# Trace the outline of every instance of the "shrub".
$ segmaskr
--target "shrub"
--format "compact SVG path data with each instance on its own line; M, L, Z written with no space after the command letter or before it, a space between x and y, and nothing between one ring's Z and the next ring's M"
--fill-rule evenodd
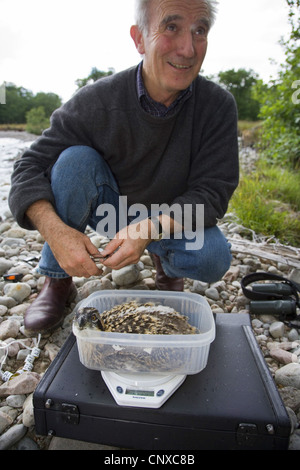
M41 106L36 108L32 108L26 115L26 131L33 134L37 135L41 135L43 131L44 130L49 127L50 121L48 117L47 119L45 112L44 107Z

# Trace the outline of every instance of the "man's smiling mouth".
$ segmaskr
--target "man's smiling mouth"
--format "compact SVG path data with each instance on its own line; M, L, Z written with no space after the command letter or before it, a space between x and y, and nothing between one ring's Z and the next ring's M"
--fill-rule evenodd
M169 66L170 65L176 69L181 70L187 70L191 68L191 66L183 65L174 63L169 61L168 64L169 62Z

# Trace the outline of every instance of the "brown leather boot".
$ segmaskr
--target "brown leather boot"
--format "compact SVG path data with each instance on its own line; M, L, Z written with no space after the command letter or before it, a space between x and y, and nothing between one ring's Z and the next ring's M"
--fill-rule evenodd
M155 254L151 253L151 257L153 262L156 269L156 280L155 278L156 288L159 290L172 291L181 291L181 293L184 289L184 280L181 278L171 278L167 276L163 270L159 256Z
M50 333L62 324L65 316L65 306L69 303L76 297L77 291L71 277L63 279L54 279L47 276L44 285L40 293L36 299L27 310L24 317L24 322L26 333L30 335L40 333Z

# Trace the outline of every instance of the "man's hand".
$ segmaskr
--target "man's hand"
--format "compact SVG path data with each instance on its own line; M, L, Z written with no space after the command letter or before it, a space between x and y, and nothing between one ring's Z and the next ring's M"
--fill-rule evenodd
M98 276L102 274L102 271L96 266L95 262L91 259L91 255L98 256L99 252L95 246L93 245L88 236L78 231L67 226L57 232L57 236L52 237L48 242L54 256L61 267L70 276L75 276L88 278L92 276Z
M95 262L91 259L91 255L99 255L99 252L86 235L66 225L59 217L52 206L48 201L42 200L36 202L28 209L26 214L36 228L48 243L60 267L70 276L86 277L87 278L102 274L101 270L97 268Z
M104 265L117 270L128 265L138 263L138 262L144 251L151 242L151 220L146 219L136 224L131 224L120 231L108 244L101 254L101 256L108 256L107 260L103 262Z
M103 262L104 265L117 270L125 266L138 263L139 260L144 251L150 243L156 239L157 234L157 229L149 219L145 219L138 223L133 223L121 230L108 244L101 254L104 257L108 256L108 259ZM183 227L167 215L161 215L159 218L165 233L170 235L176 231L182 231Z

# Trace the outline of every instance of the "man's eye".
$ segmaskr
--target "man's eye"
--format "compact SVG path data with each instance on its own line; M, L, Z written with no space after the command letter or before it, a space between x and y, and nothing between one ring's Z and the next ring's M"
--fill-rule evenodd
M170 24L166 26L166 30L171 32L175 32L177 29L177 28L175 24Z
M207 31L206 28L202 27L198 28L196 31L196 35L201 36L205 36L207 35Z

